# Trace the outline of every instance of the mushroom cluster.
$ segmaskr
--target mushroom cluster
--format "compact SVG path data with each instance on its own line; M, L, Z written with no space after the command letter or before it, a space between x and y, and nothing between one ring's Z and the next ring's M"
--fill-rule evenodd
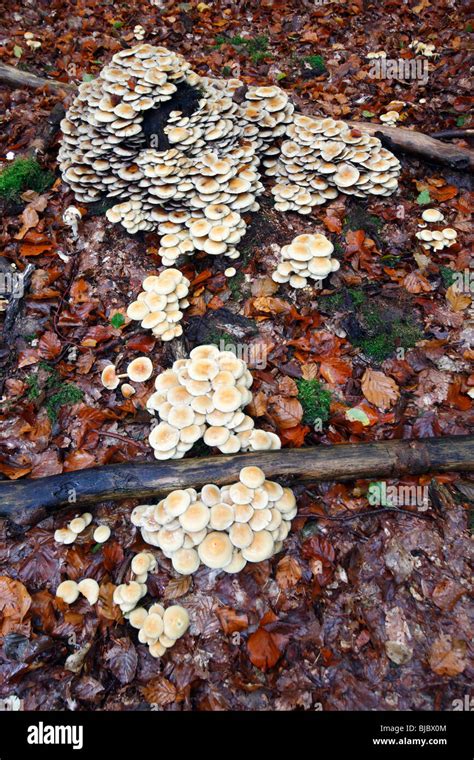
M150 431L149 442L157 459L182 458L201 437L207 446L217 448L223 453L228 454L240 451L255 451L281 448L280 438L274 433L254 429L254 420L241 410L252 400L251 386L253 378L245 362L230 351L221 351L214 345L202 345L192 349L189 359L177 359L171 368L158 375L155 381L155 392L147 399L147 409L152 414L157 414L161 421Z
M67 580L60 583L56 591L56 596L62 599L65 603L70 604L74 603L78 598L80 594L86 598L90 605L93 605L97 603L99 596L99 585L95 579L91 578L86 578L77 583L72 580Z
M421 241L422 246L426 249L432 248L434 250L441 250L454 244L457 238L457 233L455 229L451 228L445 228L434 230L424 229L416 233L416 237Z
M84 531L89 526L93 519L92 513L86 512L70 521L65 528L57 529L54 534L54 539L57 543L64 544L72 544L77 539L78 535Z
M211 203L200 213L186 211L171 213L168 220L160 222L158 226L158 231L161 236L159 253L165 266L173 265L181 254L189 254L195 251L203 251L210 255L222 255L232 259L238 258L240 254L236 247L238 243L245 234L246 224L238 212L232 210L227 204L219 203Z
M135 608L128 616L130 624L138 630L138 638L140 643L147 644L151 655L156 658L165 654L166 650L172 647L185 633L189 626L189 617L185 608L179 605L173 605L165 609L160 603L155 603L147 610L142 607Z
M121 379L127 377L134 382L146 382L151 376L153 372L153 365L150 359L144 356L139 356L130 362L125 373L117 374L115 365L111 364L107 365L103 370L101 374L101 381L104 387L109 390L115 390L119 385ZM133 386L128 383L124 383L121 387L122 394L127 398L131 396L136 392Z
M297 513L295 494L288 488L283 488L278 483L266 480L264 472L259 467L250 466L240 469L239 482L220 488L213 484L206 484L199 493L195 489L175 490L156 505L139 505L132 511L131 523L140 528L143 540L149 544L160 548L164 555L171 560L174 569L178 574L187 575L196 572L201 563L211 569L223 569L229 573L239 573L248 562L259 562L267 559L281 550L283 542L291 529L291 521Z
M147 592L147 588L146 583L142 583L137 580L132 580L127 583L118 585L114 591L113 598L113 602L120 607L121 610L124 615L132 611L137 605L141 598L145 596Z
M363 198L369 194L387 196L397 189L400 164L397 158L383 147L379 139L351 128L343 122L327 118L320 119L297 113L286 130L286 139L263 162L267 174L276 177L277 183L271 188L276 201L275 208L281 211L296 211L301 214L309 214L314 206L324 204L327 200L336 198L339 192Z
M179 323L183 316L183 310L189 306L188 295L190 282L178 269L166 269L157 276L152 275L145 278L142 284L143 289L127 309L127 315L130 319L141 322L141 326L145 329L151 329L154 336L158 337L165 342L182 335L183 330Z
M272 275L272 279L279 284L289 282L292 287L297 288L306 287L308 278L317 281L321 281L331 273L339 270L340 264L336 258L330 258L335 246L322 234L302 234L294 238L290 245L282 246L281 251L281 260Z
M132 234L142 230L158 230L163 237L161 250L166 266L172 266L179 254L202 250L237 257L236 245L246 229L241 214L258 209L257 197L263 192L260 170L279 179L274 191L279 209L308 213L314 205L335 197L339 189L362 197L368 193L387 195L396 188L399 163L391 153L383 149L378 139L350 129L342 122L296 115L287 94L277 86L244 86L240 80L203 77L192 71L183 57L163 47L141 44L116 53L94 81L81 83L78 94L61 123L63 138L58 156L63 179L72 187L78 202L116 200L106 213L110 222L120 223ZM210 216L205 211L216 206L222 210Z

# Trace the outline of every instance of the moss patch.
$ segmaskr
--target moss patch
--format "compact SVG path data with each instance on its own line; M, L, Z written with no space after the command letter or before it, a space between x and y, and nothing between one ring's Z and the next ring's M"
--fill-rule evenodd
M241 35L235 35L232 37L227 37L223 35L218 35L215 39L215 47L218 48L225 44L229 44L236 48L239 52L247 54L254 64L263 60L269 53L268 47L269 43L268 37L264 35L260 35L253 38L242 37Z
M42 403L47 412L49 418L51 422L56 421L59 412L62 406L67 405L72 405L82 400L84 396L83 391L75 385L71 383L64 382L54 367L45 362L38 363L38 372L31 374L25 379L28 387L27 398L33 401L43 399Z
M0 172L0 197L8 201L19 201L21 194L27 190L32 190L39 193L43 192L53 184L54 180L54 176L51 172L44 170L36 160L28 158L22 159L18 158Z
M331 393L323 388L320 382L315 379L309 380L301 379L296 381L298 388L298 398L303 409L303 422L307 424L313 425L319 420L323 425L328 421L331 398Z

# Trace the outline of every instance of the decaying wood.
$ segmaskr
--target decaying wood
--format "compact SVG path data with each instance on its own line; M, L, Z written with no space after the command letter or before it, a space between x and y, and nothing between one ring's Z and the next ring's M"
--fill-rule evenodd
M282 478L288 484L324 480L348 480L370 478L390 478L431 472L462 471L474 471L474 435L416 440L395 440L380 442L272 451L152 463L126 463L82 470L39 479L21 480L0 484L0 516L7 517L22 525L33 525L61 508L132 498L148 502L177 488L200 487L205 483L226 484L236 481L242 466L253 465L261 467L269 478Z
M40 77L31 73L23 71L15 67L4 64L0 64L0 82L11 87L31 89L36 89L46 87L53 90L74 91L78 88L72 83L66 83L46 78Z
M414 154L427 160L443 164L458 170L474 171L474 151L447 144L430 136L402 127L391 127L363 122L348 122L349 125L380 138L386 147L392 150L396 150ZM13 87L21 87L33 89L44 87L59 91L74 92L78 87L73 83L65 83L37 76L8 65L0 64L0 83Z
M350 126L378 137L387 148L393 151L401 151L416 155L424 159L449 166L454 169L473 172L474 168L474 151L445 143L430 136L402 127L391 127L363 122L347 122Z

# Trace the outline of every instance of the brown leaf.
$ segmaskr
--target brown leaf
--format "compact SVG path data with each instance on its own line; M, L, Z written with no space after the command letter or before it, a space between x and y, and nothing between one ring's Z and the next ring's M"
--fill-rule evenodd
M339 358L334 358L332 359L325 359L320 366L320 374L330 385L342 385L352 376L352 368L350 364L344 360Z
M281 656L283 651L283 647L286 641L286 637L266 630L263 626L278 620L277 616L273 612L269 611L265 615L260 622L259 628L249 636L247 643L247 647L250 659L253 665L261 670L266 671L273 667L277 663Z
M0 576L0 632L3 636L19 627L23 621L31 605L31 598L26 588L22 583L7 576Z
M429 661L432 671L441 676L446 676L450 677L458 675L463 672L466 666L466 641L453 639L450 635L443 634L433 642L430 652Z
M428 292L434 289L431 284L427 279L420 271L416 270L406 275L403 281L403 284L405 288L409 293L416 294L423 292Z
M286 429L294 427L301 422L303 415L303 409L298 399L281 396L272 396L270 400L269 413L277 426L281 429Z
M46 331L41 337L38 342L38 351L41 357L45 359L54 359L61 353L61 342L55 333L51 331Z
M280 314L289 312L291 309L290 305L286 302L279 298L271 297L258 297L253 299L252 304L252 312L260 312L270 314Z
M191 587L192 582L190 576L183 576L179 578L171 578L164 591L164 599L174 599L178 598L187 594Z
M362 378L361 386L363 394L368 401L381 409L387 409L396 402L400 395L398 386L394 380L383 373L384 372L375 371L369 368L365 372Z
M159 676L149 681L146 686L142 687L141 690L146 700L150 704L155 704L161 706L172 703L176 701L177 691L175 686L167 679L165 677Z
M276 579L279 586L283 589L288 589L294 587L302 577L302 570L297 560L289 555L287 555L281 559L277 566Z
M457 312L464 311L471 303L471 297L465 293L459 292L455 284L453 284L446 290L446 299L450 304L453 311Z
M248 629L248 617L246 613L238 613L235 609L228 607L222 607L217 610L217 615L221 623L222 629L226 635L233 633L237 631L242 631Z

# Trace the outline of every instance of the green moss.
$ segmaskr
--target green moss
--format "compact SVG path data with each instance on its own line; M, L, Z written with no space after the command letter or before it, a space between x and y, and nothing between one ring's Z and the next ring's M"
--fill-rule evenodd
M327 71L324 59L320 54L313 55L307 56L303 59L304 62L309 64L313 72L317 75L322 75Z
M391 335L385 333L369 338L363 338L354 343L360 347L366 355L379 362L389 357L395 351L396 345Z
M243 296L243 292L242 287L246 278L242 272L237 272L237 274L232 277L228 279L228 284L231 295L232 300L236 301L240 301Z
M349 230L354 231L359 230L363 230L371 235L377 235L380 231L384 223L381 218L371 214L363 207L359 205L354 205L350 210L345 218L343 228L345 233Z
M329 412L331 400L331 393L324 389L319 381L315 379L309 380L301 379L296 381L298 388L298 398L303 409L303 421L307 424L314 425L316 421L321 421L322 425L329 420Z
M374 307L366 307L361 309L361 321L365 334L359 338L353 338L352 343L361 348L366 355L378 362L382 361L395 353L396 349L400 347L404 349L412 348L417 342L423 338L423 333L411 318L402 318L392 319L383 312Z
M212 343L219 347L225 344L229 344L234 345L235 340L232 335L225 331L221 331L214 329L208 334L206 339L208 343Z
M110 320L112 326L117 329L124 325L125 321L125 319L124 315L119 312L118 312L114 314Z
M352 302L355 307L359 307L366 302L366 296L362 288L349 288L348 291L350 295Z
M46 402L45 407L49 418L53 423L57 418L57 416L61 407L65 405L72 405L82 400L84 396L83 391L73 384L64 383L57 392L52 395Z
M440 273L444 287L447 289L454 283L455 276L455 272L451 268L444 266L440 266Z
M30 374L26 380L28 388L27 394L27 398L31 400L38 400L43 394L45 398L44 406L51 422L55 421L61 407L67 404L72 405L83 399L84 395L83 391L74 384L64 382L55 368L44 361L38 362L38 372Z
M218 35L215 39L214 47L218 48L225 44L229 44L237 48L239 52L245 52L255 64L264 59L269 53L268 48L269 40L264 34L253 38L242 37L241 35L235 35L232 37L227 37L223 35Z
M18 158L0 172L0 196L8 201L19 201L21 194L27 190L32 190L40 193L44 191L52 185L54 181L54 175L50 172L43 169L35 159L26 158L24 159Z

